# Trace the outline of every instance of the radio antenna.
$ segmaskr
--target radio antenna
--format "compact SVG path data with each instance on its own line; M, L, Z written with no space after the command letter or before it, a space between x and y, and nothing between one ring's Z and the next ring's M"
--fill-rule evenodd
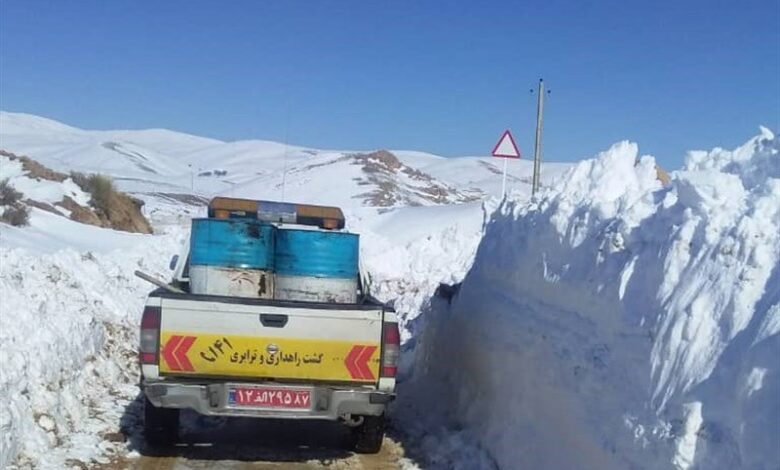
M286 180L287 162L289 143L290 114L290 109L289 94L288 96L286 113L285 126L284 156L283 176L282 183L282 189L281 202L285 202L285 190Z

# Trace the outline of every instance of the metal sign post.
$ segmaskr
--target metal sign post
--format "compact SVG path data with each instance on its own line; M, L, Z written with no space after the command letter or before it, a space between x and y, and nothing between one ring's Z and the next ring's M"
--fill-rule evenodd
M505 197L506 189L506 179L507 163L508 159L504 158L503 166L502 187L502 194L501 198L503 199Z

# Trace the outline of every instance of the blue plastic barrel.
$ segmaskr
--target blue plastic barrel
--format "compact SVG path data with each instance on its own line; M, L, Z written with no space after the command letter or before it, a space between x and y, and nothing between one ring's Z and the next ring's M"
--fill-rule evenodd
M202 218L192 220L192 227L190 243L190 265L213 266L272 270L274 265L274 256L275 228L271 225L259 221L247 219L224 219Z
M275 264L276 273L283 276L294 276L343 279L356 279L358 275L359 235L350 233L326 231L291 229L278 229L276 233Z

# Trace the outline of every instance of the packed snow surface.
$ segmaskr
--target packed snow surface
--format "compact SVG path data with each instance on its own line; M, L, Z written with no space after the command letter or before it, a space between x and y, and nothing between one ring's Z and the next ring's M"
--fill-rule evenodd
M501 468L776 469L780 466L780 157L780 141L764 128L760 135L734 151L691 152L683 171L676 172L667 188L658 183L653 158L639 157L637 145L625 141L567 171L557 185L531 200L506 200L490 218L471 268L453 300L437 299L421 320L424 326L416 341L413 369L406 369L395 412L408 429L417 429L421 444L442 468L471 468L496 466Z

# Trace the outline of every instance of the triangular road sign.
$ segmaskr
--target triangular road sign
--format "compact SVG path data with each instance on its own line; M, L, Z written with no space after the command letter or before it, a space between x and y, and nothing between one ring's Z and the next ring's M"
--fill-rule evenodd
M506 130L494 148L492 154L494 157L515 158L520 158L521 154L509 130Z

